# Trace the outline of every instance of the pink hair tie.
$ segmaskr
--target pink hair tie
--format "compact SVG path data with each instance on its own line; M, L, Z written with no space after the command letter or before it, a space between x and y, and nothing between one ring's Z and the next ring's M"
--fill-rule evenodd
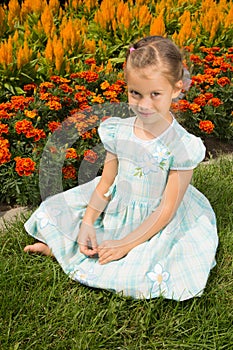
M133 47L130 48L130 53L136 49Z

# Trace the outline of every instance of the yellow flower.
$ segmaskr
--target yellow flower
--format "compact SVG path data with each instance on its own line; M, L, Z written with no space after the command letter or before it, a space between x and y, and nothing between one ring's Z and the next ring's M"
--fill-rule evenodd
M104 81L103 84L102 82L100 86L102 90L105 90L111 85L107 82L109 81Z
M24 112L25 116L32 119L36 117L37 115L36 111L34 109L33 111L25 110Z

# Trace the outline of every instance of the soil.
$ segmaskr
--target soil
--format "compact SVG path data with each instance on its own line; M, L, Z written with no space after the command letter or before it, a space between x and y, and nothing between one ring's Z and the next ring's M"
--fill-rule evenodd
M215 158L223 154L229 154L233 155L233 140L231 141L226 142L218 139L216 138L206 138L204 141L205 147L206 145L206 159Z

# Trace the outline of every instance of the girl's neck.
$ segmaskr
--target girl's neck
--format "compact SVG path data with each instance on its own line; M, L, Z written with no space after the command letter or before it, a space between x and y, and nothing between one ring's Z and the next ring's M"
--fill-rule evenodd
M134 127L134 132L137 137L144 140L148 140L153 139L158 137L165 132L167 128L171 125L173 121L173 117L171 113L169 113L169 116L158 121L153 123L145 123L140 119L137 116Z

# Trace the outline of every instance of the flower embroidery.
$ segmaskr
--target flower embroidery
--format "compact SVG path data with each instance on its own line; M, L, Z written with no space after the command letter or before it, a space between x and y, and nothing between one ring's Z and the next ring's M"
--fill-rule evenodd
M141 177L150 173L151 172L156 172L158 171L158 167L162 169L164 169L165 166L169 157L170 153L166 147L158 146L157 151L153 153L154 154L148 152L143 155L143 160L139 163L139 167L136 167L135 170L134 176L138 176Z
M76 271L75 272L72 277L75 280L79 282L88 286L89 286L90 282L91 281L95 280L97 277L97 275L93 273L93 268L91 268L88 272L84 272L86 271L80 268Z
M168 291L168 287L166 282L168 281L170 275L169 272L163 270L162 266L160 264L156 264L153 271L147 273L147 277L148 276L150 280L154 282L152 287L151 294L155 293L155 292L159 291L162 293L167 293Z
M40 211L40 212L36 214L36 218L37 217L39 221L39 225L41 229L45 228L48 224L55 226L57 225L57 218L55 218L61 214L61 211L55 208L53 209L48 210L50 211L44 211L46 212Z

